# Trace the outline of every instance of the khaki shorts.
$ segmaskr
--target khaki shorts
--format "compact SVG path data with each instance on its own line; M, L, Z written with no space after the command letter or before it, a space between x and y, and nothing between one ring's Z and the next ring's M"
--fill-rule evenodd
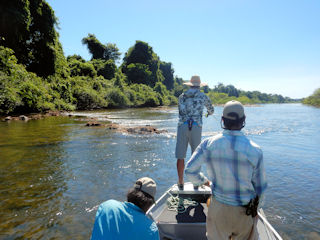
M211 198L211 202L208 210L208 214L206 223L207 239L210 240L224 240L228 239L232 236L232 240L253 240L257 239L256 230L254 223L256 219L246 215L245 212L245 208L240 206L232 206L220 203L213 198Z
M188 146L189 143L191 147L191 152L193 153L194 151L200 143L201 141L202 127L201 127L197 125L193 125L191 131L189 131L188 126L187 124L183 124L179 126L178 125L177 134L177 139L176 146L175 155L177 159L185 159Z

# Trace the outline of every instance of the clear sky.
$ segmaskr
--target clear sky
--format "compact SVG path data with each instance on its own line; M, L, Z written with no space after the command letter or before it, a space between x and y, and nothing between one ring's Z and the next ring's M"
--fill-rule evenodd
M197 75L212 88L218 83L231 84L242 90L256 90L267 93L275 93L294 98L306 97L312 94L315 89L320 87L320 0L314 0L157 0L47 0L54 10L59 20L59 32L65 55L79 54L88 61L91 57L85 45L81 45L81 39L91 33L96 35L101 43L115 43L123 55L138 39L147 42L162 61L171 62L177 76L187 80L193 75Z

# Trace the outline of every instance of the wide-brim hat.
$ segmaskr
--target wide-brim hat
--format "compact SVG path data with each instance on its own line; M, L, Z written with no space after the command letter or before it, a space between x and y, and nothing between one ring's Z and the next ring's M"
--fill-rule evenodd
M156 184L154 180L148 177L143 177L139 179L138 179L134 185L134 188L141 191L146 193L150 195L150 196L154 198L156 193Z
M188 82L182 83L185 85L198 87L207 86L207 84L205 83L201 83L200 77L196 75L194 76L192 76L190 81Z
M242 104L238 101L233 100L229 101L224 105L223 113L223 117L227 119L234 120L238 120L244 117L245 116L244 112L244 108Z

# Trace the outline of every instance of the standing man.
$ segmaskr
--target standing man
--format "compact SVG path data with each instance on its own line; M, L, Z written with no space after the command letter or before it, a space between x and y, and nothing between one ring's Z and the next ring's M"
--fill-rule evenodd
M127 202L121 202L114 200L108 200L100 205L97 211L93 230L91 240L105 240L110 239L125 240L129 239L134 240L142 239L149 240L159 240L159 232L155 222L147 217L145 213L154 203L154 198L156 191L156 183L150 178L144 177L137 180L133 187L127 192Z
M183 84L190 86L190 89L183 93L179 97L179 119L177 133L177 138L175 154L177 159L178 185L179 189L182 190L184 182L183 178L184 168L184 161L186 154L188 145L190 143L192 154L201 141L202 129L202 119L203 109L205 105L209 115L213 114L214 110L209 97L202 92L200 92L200 86L207 86L207 84L201 82L199 76L192 76L191 81Z
M210 184L209 179L212 183L212 195L211 203L209 207L206 225L207 229L207 237L209 240L235 239L249 239L251 234L255 232L254 224L259 198L267 188L267 185L263 161L263 155L259 146L245 136L241 131L245 124L245 117L243 105L237 101L229 101L224 107L221 122L222 126L225 130L221 134L205 139L198 147L187 164L185 172L189 179L195 184ZM206 165L209 180L200 172L202 163Z

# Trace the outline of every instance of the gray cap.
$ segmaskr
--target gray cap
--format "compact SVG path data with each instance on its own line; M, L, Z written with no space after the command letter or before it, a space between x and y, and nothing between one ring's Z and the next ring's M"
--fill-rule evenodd
M154 180L148 177L145 177L138 179L134 185L134 188L138 190L142 191L148 194L154 198L156 193L156 184Z
M244 117L244 109L243 105L239 102L234 100L227 102L224 107L223 112L223 117L227 119L233 120L237 120Z

